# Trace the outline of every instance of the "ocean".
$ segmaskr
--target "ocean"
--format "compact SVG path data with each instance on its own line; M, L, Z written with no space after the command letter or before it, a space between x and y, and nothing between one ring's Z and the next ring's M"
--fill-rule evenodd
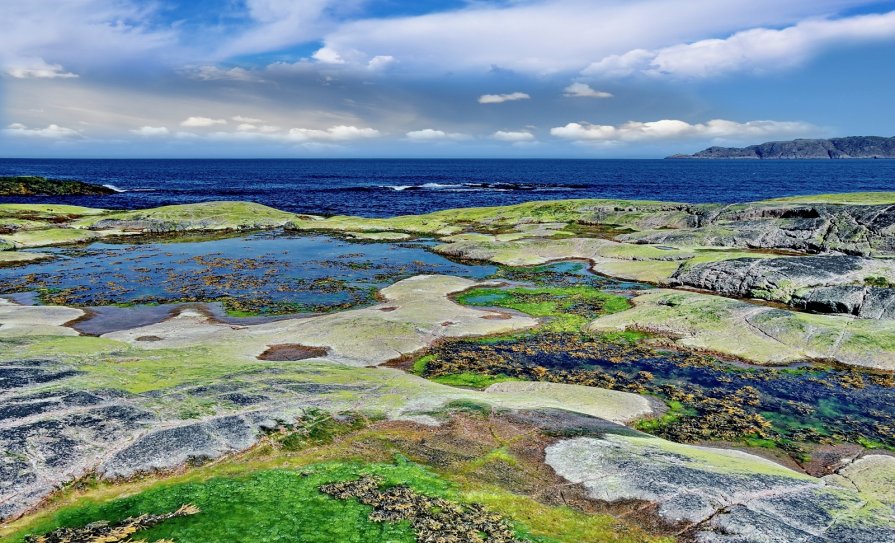
M243 200L261 203L287 211L328 215L345 214L377 217L421 213L456 207L505 205L534 200L577 198L645 199L688 202L744 202L793 195L839 192L895 190L895 160L805 160L777 161L693 160L556 160L390 159L320 160L296 159L234 160L131 159L0 159L0 175L32 175L79 180L112 186L122 192L100 197L0 197L0 202L52 202L115 209L131 209L216 200Z

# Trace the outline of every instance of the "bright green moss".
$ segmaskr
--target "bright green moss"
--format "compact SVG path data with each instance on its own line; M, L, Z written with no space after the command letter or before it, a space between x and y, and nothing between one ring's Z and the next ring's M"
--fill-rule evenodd
M508 381L517 381L518 379L502 374L496 375L488 375L469 372L463 372L463 373L444 375L433 378L432 380L438 383L446 385L482 389L486 388L493 384Z
M547 318L546 330L559 332L573 332L582 330L589 321L599 316L624 311L630 307L629 301L622 296L610 294L589 286L577 285L568 287L498 288L475 288L460 294L456 300L466 305L500 307L516 310L535 317Z

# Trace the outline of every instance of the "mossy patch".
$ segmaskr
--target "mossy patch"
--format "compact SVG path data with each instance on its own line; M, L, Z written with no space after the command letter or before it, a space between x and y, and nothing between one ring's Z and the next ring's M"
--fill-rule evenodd
M466 305L507 308L523 312L534 317L548 318L546 329L552 331L579 331L591 320L601 315L616 313L627 309L631 306L627 299L622 296L607 293L593 287L581 285L563 287L549 287L477 288L471 289L459 295L456 301Z

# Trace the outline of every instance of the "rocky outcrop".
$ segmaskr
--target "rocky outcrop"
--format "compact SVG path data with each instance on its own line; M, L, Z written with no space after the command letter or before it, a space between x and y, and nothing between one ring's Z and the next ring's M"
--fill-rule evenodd
M843 159L856 158L860 159L895 158L895 137L891 138L872 136L857 136L831 139L798 139L791 141L768 142L743 148L711 147L691 155L674 155L667 158L675 159Z
M83 196L106 195L113 194L117 191L109 187L72 180L60 180L34 176L6 176L0 178L0 196L35 196L39 195L66 196L78 195Z
M843 470L843 474L818 479L786 469L769 461L743 452L675 444L647 436L606 433L602 438L582 437L560 441L546 448L546 463L565 479L584 486L592 498L605 501L642 500L656 504L660 516L669 523L679 525L685 540L709 543L736 542L799 542L812 543L892 541L895 536L895 520L892 516L892 495L880 485L863 484L866 480L879 481L891 476L895 462L891 457L872 457L857 469ZM859 472L855 483L849 474Z
M713 246L787 250L809 253L832 252L867 256L895 254L895 206L890 205L769 204L738 205L719 208L702 220L697 228L687 228L646 230L618 236L618 240L639 243Z
M810 256L774 258L741 258L681 267L670 281L670 285L698 288L730 296L756 298L785 303L804 309L827 313L846 313L863 318L886 319L895 318L895 290L887 287L895 281L895 269L886 261L841 255Z

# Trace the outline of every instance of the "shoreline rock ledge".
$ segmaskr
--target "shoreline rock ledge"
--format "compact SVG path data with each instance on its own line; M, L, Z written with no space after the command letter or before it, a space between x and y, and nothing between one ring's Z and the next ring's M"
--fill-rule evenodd
M826 139L798 139L790 141L767 142L742 148L722 147L714 146L693 154L679 154L665 157L669 159L833 159L895 159L895 137L863 136Z

